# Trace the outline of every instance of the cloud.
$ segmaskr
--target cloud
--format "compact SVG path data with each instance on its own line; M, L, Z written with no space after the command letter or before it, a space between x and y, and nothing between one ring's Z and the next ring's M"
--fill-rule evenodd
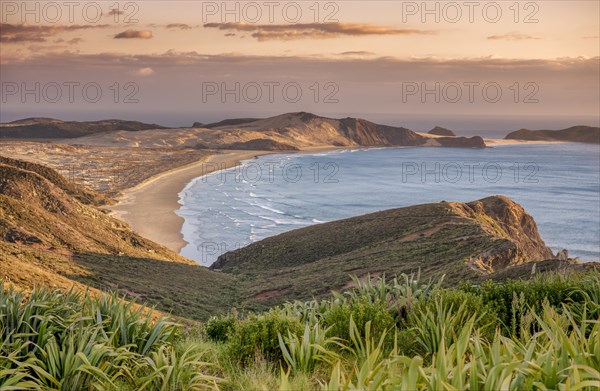
M7 43L34 42L46 42L48 38L61 33L82 30L102 28L108 28L109 24L95 25L70 25L66 26L62 25L40 25L14 24L0 23L0 42Z
M189 25L184 23L172 23L165 26L167 27L165 28L172 29L189 30L193 28Z
M541 37L515 32L509 32L509 33L501 35L496 35L488 36L487 39L490 40L503 40L509 41L532 40L537 40L542 39Z
M27 45L27 49L38 54L43 53L47 53L66 50L68 47L68 45L60 44L47 44L49 43L39 44L35 43L28 46Z
M231 31L252 32L251 36L261 41L276 40L322 39L333 38L344 36L396 35L428 35L435 34L435 32L427 30L398 28L368 24L350 23L301 23L292 25L276 24L264 25L228 22L230 23L208 23L204 24L204 28L216 28L220 30Z
M141 30L143 31L129 29L116 35L112 38L117 39L151 39L153 36L152 31L148 30Z
M238 104L230 99L225 106L218 97L202 105L202 111L208 113L227 112L226 118L233 110L248 117L285 112L326 110L357 115L361 113L392 113L401 121L404 114L430 118L432 114L457 116L496 115L503 117L522 115L541 115L545 117L567 113L573 116L598 112L598 84L600 80L600 58L523 59L481 58L437 58L429 57L402 59L387 57L321 56L286 56L248 55L229 53L216 55L171 50L157 54L98 53L94 54L58 52L40 53L29 57L1 56L3 80L24 82L78 81L85 83L93 74L93 80L104 86L109 86L126 75L138 81L144 104L133 107L104 101L94 108L95 115L100 112L115 116L122 110L129 116L140 118L146 112L179 118L180 113L191 113L196 117L204 83L210 81L231 88L236 83L277 83L274 102L268 101L268 92L263 89L263 100L255 104L242 101ZM402 96L403 83L408 82L431 87L438 83L442 85L449 83L480 83L475 89L475 102L468 102L468 88L463 88L463 99L457 104L423 104L418 96L404 104ZM515 104L510 88L517 81L530 81L534 81L539 87L539 104ZM320 83L333 82L339 86L339 92L335 97L341 104L328 106L315 102L309 89L316 81ZM289 82L299 83L305 93L298 105L292 106L282 98L282 87ZM491 104L482 99L482 87L491 82L499 83L503 93L502 100L496 104ZM55 114L64 109L68 113L82 113L89 109L83 102L73 104L67 101L51 108ZM134 73L144 67L151 68L155 73L145 78ZM23 105L15 100L9 110L19 110ZM27 110L37 110L33 106Z
M594 36L587 36L581 37L584 39L600 39L600 36L596 35Z
M150 67L145 67L137 70L135 73L140 76L149 76L153 74L154 74L154 70Z
M374 52L364 51L347 51L345 52L339 53L339 55L346 56L372 56L376 54Z
M245 68L272 78L283 77L296 71L306 74L306 69L319 68L318 75L328 68L331 73L324 77L337 79L356 80L356 72L364 71L363 76L376 79L382 78L388 82L395 80L410 80L403 74L410 72L410 76L423 75L432 80L447 80L458 79L489 81L489 72L514 79L515 70L528 77L544 72L561 72L565 69L574 69L584 73L590 69L598 69L600 57L569 57L553 59L509 59L489 57L462 58L423 57L406 59L389 57L379 57L366 60L353 58L349 53L347 57L271 56L232 54L209 55L193 51L187 52L169 50L160 54L147 54L125 55L118 53L77 54L67 53L49 53L41 57L6 58L10 64L26 64L36 67L41 61L49 67L56 67L57 70L72 69L84 70L88 67L100 64L109 72L136 69L142 64L156 72L163 70L187 70L198 73L201 68L207 75L236 74L241 78L245 76L241 71ZM385 73L399 77L383 77ZM169 74L181 74L178 72L169 72Z

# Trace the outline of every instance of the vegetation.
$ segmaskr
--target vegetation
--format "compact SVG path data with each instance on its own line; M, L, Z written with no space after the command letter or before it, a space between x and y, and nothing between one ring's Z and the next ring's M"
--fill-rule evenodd
M220 379L209 374L209 369L213 364L203 361L205 351L201 345L183 341L181 327L164 319L152 321L152 311L121 300L115 295L103 295L98 297L71 292L64 293L42 289L33 291L27 298L22 292L0 287L0 340L0 390L106 390L135 389L178 390L216 388Z
M528 281L512 281L444 288L440 280L421 282L418 276L405 275L392 279L355 279L355 288L326 299L290 302L261 313L239 313L233 309L229 315L212 318L201 326L187 327L154 317L151 310L122 301L115 295L97 295L35 289L30 295L4 288L0 292L0 390L195 390L212 389L235 390L311 390L454 390L525 389L592 390L600 388L600 272L591 271L586 273L545 274Z

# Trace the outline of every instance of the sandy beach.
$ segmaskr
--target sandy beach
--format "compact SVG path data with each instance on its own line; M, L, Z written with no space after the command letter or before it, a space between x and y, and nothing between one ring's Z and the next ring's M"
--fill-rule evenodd
M529 140L507 139L502 139L484 138L484 142L485 142L487 146L491 146L492 147L496 145L525 145L546 144L563 144L568 142L563 141L541 140Z
M174 212L180 208L178 195L191 180L200 176L205 175L220 169L234 167L242 161L273 152L263 151L228 151L224 153L212 155L205 159L180 168L164 172L132 188L125 190L119 198L117 204L106 207L112 215L128 223L138 233L177 252L187 243L182 238L181 230L184 220Z

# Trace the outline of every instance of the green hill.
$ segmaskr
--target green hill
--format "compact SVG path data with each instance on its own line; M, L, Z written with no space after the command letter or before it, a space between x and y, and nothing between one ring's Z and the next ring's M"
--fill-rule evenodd
M495 196L469 203L442 202L389 210L299 229L262 240L235 251L223 254L210 268L238 275L245 289L250 295L248 300L268 305L277 304L290 298L303 299L327 294L333 290L340 290L348 286L348 274L363 277L383 274L392 275L420 271L425 278L445 274L448 282L479 278L515 265L552 258L553 254L540 237L534 220L520 205L503 196Z

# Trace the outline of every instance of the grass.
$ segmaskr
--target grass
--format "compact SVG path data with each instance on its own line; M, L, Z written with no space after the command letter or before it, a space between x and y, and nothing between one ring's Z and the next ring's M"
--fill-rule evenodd
M116 294L95 296L87 294L36 289L28 295L3 286L0 292L0 390L241 390L539 390L596 390L600 384L600 272L541 275L530 281L512 281L446 288L439 280L421 281L414 275L404 275L390 280L383 277L377 282L355 279L355 287L324 299L289 302L262 313L239 313L234 310L228 315L213 318L203 325L185 326L152 315L150 310L121 300Z

